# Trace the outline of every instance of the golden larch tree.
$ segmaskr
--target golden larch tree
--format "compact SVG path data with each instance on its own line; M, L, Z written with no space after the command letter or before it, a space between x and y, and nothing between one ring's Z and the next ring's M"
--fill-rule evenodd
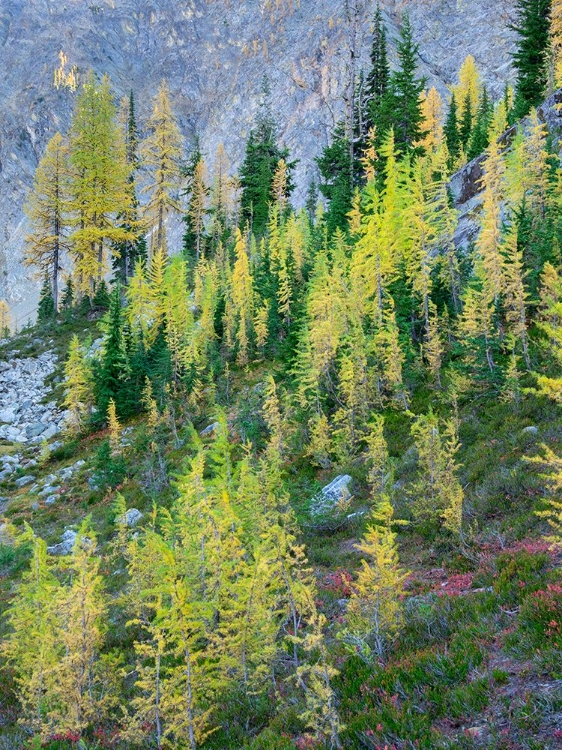
M182 145L183 141L177 121L172 111L169 98L169 91L166 82L162 80L154 105L153 111L147 123L148 135L141 144L140 153L142 160L150 175L149 183L144 190L150 194L145 210L153 229L153 251L167 252L165 236L165 218L170 211L179 211L180 207L176 196L181 180L180 162L182 155Z
M55 309L58 310L58 297L59 276L61 269L61 256L69 250L70 244L67 237L68 203L67 188L69 147L60 133L56 133L47 144L45 152L36 170L32 189L27 198L25 210L31 226L31 231L26 237L25 264L36 267L41 278L49 278Z

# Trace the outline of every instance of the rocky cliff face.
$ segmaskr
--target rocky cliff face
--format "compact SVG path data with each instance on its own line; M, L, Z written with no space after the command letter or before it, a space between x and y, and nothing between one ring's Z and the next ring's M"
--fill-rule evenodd
M260 80L265 71L269 76L282 139L299 161L296 177L301 193L314 171L314 158L327 142L331 129L341 110L348 60L344 2L337 0L2 0L0 7L0 216L0 297L8 297L19 326L34 310L34 288L21 261L26 224L20 207L47 139L57 130L67 129L75 94L53 88L53 74L61 48L82 75L90 68L110 75L118 95L135 89L141 122L161 77L167 79L186 140L200 134L204 151L212 156L219 141L223 141L234 166L239 160L257 108ZM397 36L400 13L409 11L420 47L420 70L442 89L452 81L465 55L473 53L492 90L499 94L509 73L510 33L507 29L515 0L380 0L392 37ZM370 21L376 0L356 0L361 6L363 53L368 54Z

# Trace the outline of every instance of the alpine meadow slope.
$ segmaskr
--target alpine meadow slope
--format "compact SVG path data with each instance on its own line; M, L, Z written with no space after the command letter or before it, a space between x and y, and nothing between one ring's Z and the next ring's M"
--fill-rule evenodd
M2 177L16 181L3 198L25 219L11 238L23 242L5 283L13 296L0 299L0 750L560 750L562 730L562 0L514 0L513 7L467 2L368 3L230 2L81 5L28 4L4 6L5 44L21 62L8 74L24 77L31 41L65 39L56 63L30 68L11 115L33 106L26 134L2 159ZM22 326L16 294L32 308L31 288L40 284L35 322Z

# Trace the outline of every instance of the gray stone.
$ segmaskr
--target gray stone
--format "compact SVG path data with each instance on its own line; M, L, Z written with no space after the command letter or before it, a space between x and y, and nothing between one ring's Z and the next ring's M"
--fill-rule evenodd
M0 524L0 544L8 545L13 543L14 537L11 530L9 525L5 522Z
M523 434L532 435L536 435L540 432L539 431L538 427L534 426L527 426L529 427L525 427L522 431Z
M128 527L133 527L137 525L143 517L143 515L137 508L133 508L126 511L125 515L117 520L121 525L125 525Z
M10 407L0 410L0 422L6 423L10 424L14 422L16 418L16 412L14 408Z
M43 434L42 433L42 438L46 440L49 440L57 434L60 430L58 426L53 424L52 424L47 427L47 428Z
M54 495L51 495L45 499L45 505L50 506L54 504L57 500L58 499L58 495L52 494Z
M40 497L41 496L52 495L53 493L60 492L60 486L55 486L47 485L38 493Z
M318 495L313 499L310 512L312 518L318 520L322 517L332 516L334 512L339 510L344 511L351 497L349 488L352 478L348 475L338 475L331 483L324 487Z
M48 425L42 422L34 422L36 423L31 423L26 426L26 435L28 439L40 436L48 429Z
M61 556L68 555L71 553L77 538L77 532L69 529L62 534L60 543L47 547L47 552L52 555L57 555Z
M32 475L27 475L19 478L15 481L16 487L21 488L35 481L36 477Z
M220 422L215 422L209 425L200 432L200 436L202 436L202 437L211 435L217 430L220 428Z
M348 475L340 475L334 479L331 483L322 489L322 494L326 497L338 502L342 500L348 500L351 498L351 494L349 490L349 485L353 479Z

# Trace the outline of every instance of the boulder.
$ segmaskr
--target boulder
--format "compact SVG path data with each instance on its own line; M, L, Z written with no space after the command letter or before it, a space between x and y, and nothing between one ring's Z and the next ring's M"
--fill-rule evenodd
M204 437L207 436L211 435L220 428L220 422L216 422L209 425L200 432L200 436Z
M539 431L538 427L534 426L527 426L529 427L525 427L522 431L523 434L530 435L537 435Z
M334 480L324 487L318 495L313 500L310 511L311 516L315 522L333 520L334 512L338 517L345 512L351 496L349 488L352 478L348 475L339 475Z
M0 411L0 422L11 424L15 421L16 417L16 411L13 407L8 407Z
M136 526L143 517L143 515L136 507L131 509L127 510L123 517L117 520L121 525L125 525L128 527L132 527Z
M5 522L0 524L0 544L7 545L13 543L14 537L12 532L12 528Z
M38 494L43 497L43 496L52 495L55 493L59 493L61 488L58 486L46 485Z
M340 475L334 479L331 483L324 487L321 492L323 496L336 502L345 501L351 499L351 494L349 490L349 485L353 479L348 475Z
M21 488L35 481L36 477L33 475L28 475L18 478L15 482L15 483L18 488Z
M36 423L31 423L26 426L26 437L29 439L40 436L48 429L48 425L42 422L34 422Z
M54 424L50 424L42 435L42 439L48 440L55 436L59 431L60 431L58 426Z
M52 555L60 555L58 556L68 555L71 553L77 538L77 532L69 529L62 534L60 543L47 547L47 552Z

